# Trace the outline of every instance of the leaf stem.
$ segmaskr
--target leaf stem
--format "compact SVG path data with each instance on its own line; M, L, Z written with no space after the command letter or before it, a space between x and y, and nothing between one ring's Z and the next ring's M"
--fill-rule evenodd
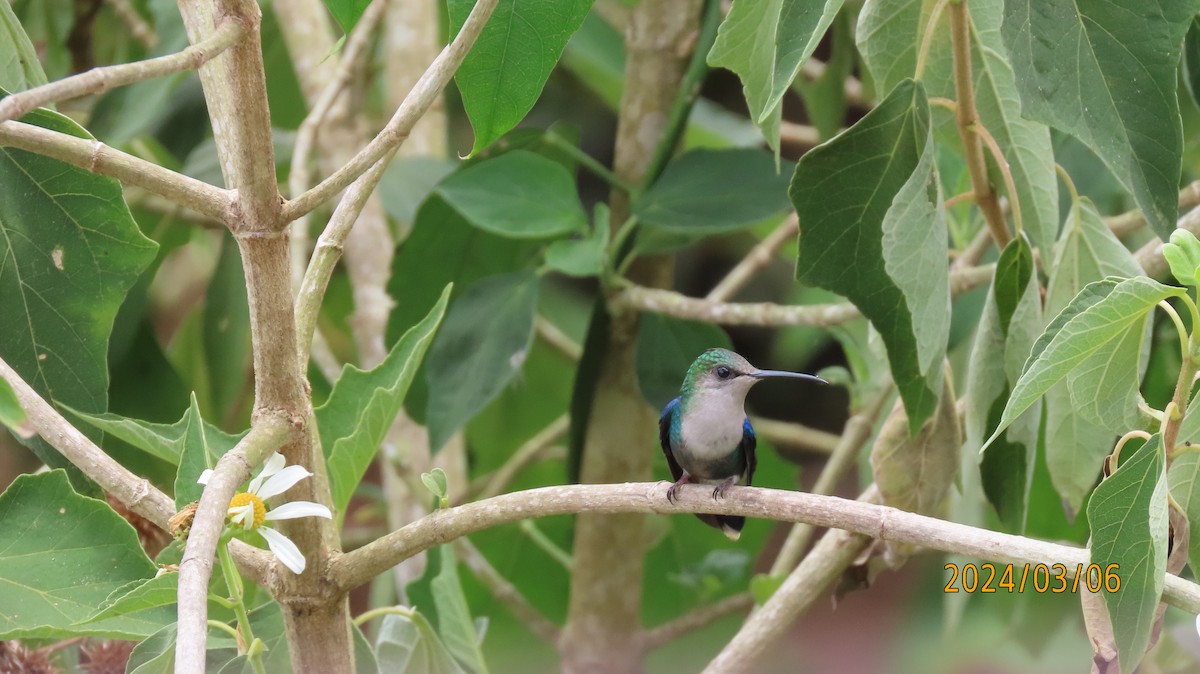
M937 23L948 1L949 0L938 0L937 4L935 4L926 23L918 53L916 63L914 74L914 79L918 81L922 79L932 41L932 37L936 29Z
M1186 361L1189 357L1189 338L1188 333L1178 313L1170 304L1166 299L1158 303L1158 306L1168 315L1175 327L1178 335L1181 351L1181 359Z
M619 189L631 195L635 195L638 189L618 176L611 170L580 148L551 130L544 136L549 143L555 147L564 151L586 168L614 188Z
M231 595L232 608L237 620L237 630L241 635L238 640L239 649L243 655L248 653L247 646L255 641L255 639L244 600L244 587L243 582L233 563L227 548L227 540L222 540L217 547L218 559L226 585ZM255 667L256 674L263 674L261 659ZM252 664L255 659L251 658Z
M1065 169L1061 164L1055 163L1055 169L1057 174L1066 186L1070 194L1072 202L1072 208L1077 210L1080 200L1080 196L1073 181Z
M225 632L231 636L236 641L240 643L241 636L236 629L220 621L210 619L206 622L210 628L215 628Z
M980 136L989 150L1005 183L1005 187L1011 204L1010 210L1012 214L1016 233L1021 234L1023 230L1023 223L1019 199L1010 167L997 142L987 129L979 120L972 125L971 130Z
M411 619L416 611L412 609L400 606L387 606L373 609L366 611L353 619L353 623L357 628L373 619L387 615L399 615Z

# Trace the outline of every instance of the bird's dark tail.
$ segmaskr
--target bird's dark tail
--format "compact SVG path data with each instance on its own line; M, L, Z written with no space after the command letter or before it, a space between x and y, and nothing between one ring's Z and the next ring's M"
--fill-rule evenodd
M745 516L739 516L720 515L704 514L697 514L696 516L706 524L715 528L719 529L731 540L738 540L745 523Z

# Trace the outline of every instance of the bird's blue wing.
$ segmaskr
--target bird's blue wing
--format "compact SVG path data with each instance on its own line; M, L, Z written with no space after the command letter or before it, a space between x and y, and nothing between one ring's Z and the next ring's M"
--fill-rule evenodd
M747 463L743 484L747 487L751 485L757 462L756 453L756 435L748 417L744 420L743 429L742 448L745 454Z
M680 398L676 397L667 404L660 416L659 422L660 438L660 444L674 480L679 480L683 474L682 469L673 455L672 446L671 430L672 421L679 412Z

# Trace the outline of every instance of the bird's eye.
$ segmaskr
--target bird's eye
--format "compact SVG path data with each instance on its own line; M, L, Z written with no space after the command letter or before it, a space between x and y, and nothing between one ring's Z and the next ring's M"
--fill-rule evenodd
M716 373L719 378L724 379L728 379L732 372L730 368L726 366L720 366L716 368Z

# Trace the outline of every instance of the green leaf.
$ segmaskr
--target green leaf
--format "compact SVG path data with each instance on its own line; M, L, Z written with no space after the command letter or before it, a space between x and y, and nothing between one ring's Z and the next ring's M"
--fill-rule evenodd
M845 86L847 77L852 76L857 56L854 47L852 20L847 13L842 13L833 25L831 44L831 54L825 63L825 68L821 75L811 82L800 76L793 81L792 88L803 100L806 115L817 130L821 139L826 140L837 134L845 123L847 108Z
M885 504L907 511L923 514L937 514L959 470L962 435L951 378L943 377L944 386L937 414L929 419L916 436L910 436L903 406L898 401L881 427L870 456L873 475Z
M9 91L21 91L47 83L47 79L30 40L8 2L0 6L0 88Z
M158 630L163 623L130 616L114 618L98 624L79 626L75 624L89 617L112 592L130 582L153 576L156 568L142 550L135 530L103 501L79 495L71 487L63 470L34 475L20 475L0 497L0 579L0 639L62 639L83 635L121 639L140 639Z
M144 579L134 580L116 589L86 618L78 623L85 624L154 608L173 605L177 602L178 588L178 572L171 572Z
M431 449L436 452L452 434L464 425L489 402L498 395L520 370L532 342L540 277L531 272L518 272L487 279L476 284L454 303L445 319L445 323L430 350L426 375L430 393L427 414Z
M1133 673L1146 651L1163 587L1167 558L1168 517L1167 508L1167 484L1162 446L1157 435L1122 463L1116 471L1096 488L1088 505L1088 519L1092 535L1090 561L1104 570L1114 563L1120 580L1119 592L1105 592L1105 600L1111 620L1123 674Z
M400 674L466 674L449 652L425 617L414 609L410 616L387 614L381 622L375 644L376 656L381 672Z
M457 571L457 561L450 546L444 544L440 549L440 569L438 575L431 580L431 589L438 620L439 632L446 646L456 659L477 674L487 674L488 670L481 648L481 640L470 612Z
M1032 251L1025 237L1017 237L1003 250L985 304L970 357L967 390L966 425L970 448L980 447L984 438L993 433L1042 325L1040 290L1034 271ZM1035 463L1041 406L1034 406L1005 431L1000 439L988 448L979 459L979 483L1007 529L1014 531L1024 531Z
M334 509L340 516L344 515L348 503L401 407L408 390L443 317L450 297L451 286L447 286L424 319L405 333L393 346L385 360L369 372L346 364L327 402L315 410L322 446L326 456Z
M344 32L348 35L372 0L324 0L326 6Z
M102 431L173 465L178 465L191 428L198 416L194 417L190 406L180 420L173 424L158 424L130 418L110 413L94 415L67 408L71 414ZM221 446L231 442L235 444L244 434L230 436L224 433L218 428L202 420L204 434L211 438L220 438L217 443Z
M741 79L751 118L763 131L772 147L778 148L783 96L799 72L803 63L814 51L843 4L841 0L826 0L820 3L801 0L736 0L719 29L716 41L708 56L709 65L716 67L724 67L736 73Z
M455 80L463 99L463 104L475 133L472 155L486 147L520 122L533 106L572 34L580 27L594 0L561 0L557 2L518 2L514 0L500 0L478 39L455 74ZM459 33L476 0L448 0L447 4L451 35Z
M791 183L790 194L801 223L797 277L801 282L830 290L851 300L880 332L887 348L892 373L905 404L911 432L915 433L936 408L950 321L946 227L935 168L927 99L922 84L905 80L889 96L845 133L803 155Z
M997 142L1007 162L1016 188L1025 230L1036 247L1047 253L1058 229L1059 217L1054 158L1049 130L1046 125L1023 118L1017 85L1001 34L1004 0L972 0L969 7L973 84L980 120ZM880 91L887 91L914 72L917 46L921 44L933 3L919 0L870 0L861 14L858 36L860 48ZM923 78L930 96L955 98L948 22L944 16L936 25ZM995 175L992 183L1001 186L1000 176Z
M250 364L250 325L248 301L240 253L233 236L225 235L221 245L221 252L206 293L202 329L204 354L208 369L211 410L220 419L229 413L230 407L241 399L248 383Z
M413 225L417 213L421 205L433 191L438 183L456 168L457 162L435 157L401 157L390 163L382 176L377 193L388 216L399 223L403 231L408 229Z
M602 273L608 250L610 234L608 207L602 203L597 203L591 231L585 238L553 241L546 249L545 262L547 267L570 276L581 277L597 276Z
M229 435L210 425L202 419L196 397L192 394L190 407L176 427L183 425L181 438L183 445L174 487L175 502L177 509L199 499L204 488L197 481L204 470L214 468L218 459L236 445L241 435Z
M1071 209L1052 265L1047 289L1045 311L1048 316L1057 316L1087 284L1109 276L1132 277L1140 274L1142 270L1132 255L1110 231L1089 199L1084 198ZM1094 486L1102 467L1102 460L1112 449L1115 433L1086 420L1077 410L1079 396L1073 396L1067 382L1060 382L1048 390L1045 397L1046 421L1046 460L1051 479L1071 515L1079 510L1085 497ZM1129 408L1122 408L1121 418Z
M473 225L491 233L513 238L548 238L586 230L587 218L579 199L574 179L559 163L525 150L515 150L467 167L446 178L435 191Z
M1041 398L1054 384L1058 383L1092 355L1115 346L1131 326L1138 324L1157 303L1169 297L1182 295L1183 290L1163 285L1147 277L1140 276L1124 280L1108 279L1090 284L1055 318L1035 344L1020 379L1016 383L999 425L984 447L1022 413Z
M29 437L34 431L27 423L27 418L23 409L20 404L15 392L7 380L0 379L0 425L4 426L21 437Z
M1165 240L1175 227L1183 141L1176 90L1176 69L1180 59L1180 45L1199 6L1195 0L1164 0L1151 4L1136 0L1064 4L1025 1L1005 3L1003 36L1021 94L1023 114L1071 134L1091 148L1135 198L1155 232Z
M754 149L698 149L683 154L669 163L660 178L634 201L633 213L644 226L660 229L673 233L708 236L733 231L751 226L788 210L789 205L787 196L790 162L779 172L769 153Z
M639 326L635 359L639 390L654 409L662 409L670 400L679 395L684 376L694 359L706 350L713 347L733 348L731 340L722 328L713 324L680 319L657 313L645 313Z
M0 320L0 356L46 399L92 413L106 410L108 385L107 352L109 337L118 308L142 271L153 261L157 245L142 235L124 203L120 183L49 158L10 148L0 148L0 185L4 185L5 198L0 200L0 307L22 320ZM89 138L87 132L63 115L39 109L21 120L76 137ZM45 443L30 441L38 455L54 467L66 462Z
M1186 514L1189 525L1189 542L1188 561L1194 573L1200 568L1200 452L1187 452L1179 456L1172 462L1168 471L1168 481L1170 494ZM1197 407L1195 398L1188 411L1190 416ZM1178 440L1182 441L1184 437L1181 429Z

